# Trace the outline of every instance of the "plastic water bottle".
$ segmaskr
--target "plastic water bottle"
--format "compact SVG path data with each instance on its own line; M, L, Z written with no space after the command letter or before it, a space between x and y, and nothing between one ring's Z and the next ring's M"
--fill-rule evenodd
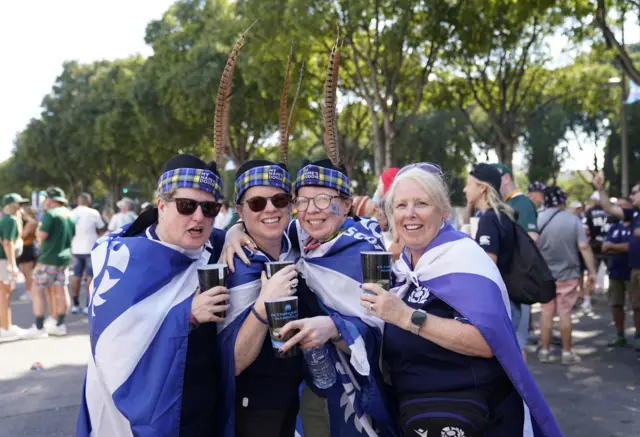
M326 389L334 385L337 378L336 371L329 356L329 351L327 345L322 345L309 349L303 350L303 354L307 362L309 371L312 377L313 383L318 389Z

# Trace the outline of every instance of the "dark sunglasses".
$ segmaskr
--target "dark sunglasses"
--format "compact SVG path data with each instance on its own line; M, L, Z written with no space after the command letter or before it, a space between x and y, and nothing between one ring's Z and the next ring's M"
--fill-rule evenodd
M222 204L214 201L203 201L199 202L195 200L186 198L176 198L171 200L171 201L176 203L176 210L182 215L188 216L194 214L199 206L200 206L203 216L210 218L215 218L221 209Z
M270 197L255 196L242 202L247 204L252 212L260 212L266 208L268 200L269 202L270 200L274 207L279 209L284 208L290 205L292 199L290 194L284 193L280 193Z

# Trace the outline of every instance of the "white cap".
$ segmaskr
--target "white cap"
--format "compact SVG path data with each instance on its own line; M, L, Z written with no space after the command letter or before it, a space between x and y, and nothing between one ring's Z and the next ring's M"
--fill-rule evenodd
M598 191L593 191L595 192L591 195L590 199L594 201L600 201L600 195Z
M577 201L572 201L569 205L569 207L573 209L577 208L581 208L583 206L581 202Z

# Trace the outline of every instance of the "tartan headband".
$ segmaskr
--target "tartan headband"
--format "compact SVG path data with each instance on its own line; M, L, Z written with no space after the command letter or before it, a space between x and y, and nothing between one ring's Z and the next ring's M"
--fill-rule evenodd
M302 186L318 186L330 188L337 190L339 193L347 197L352 197L352 189L350 181L346 175L339 171L312 164L310 164L303 167L298 173L295 187L296 193Z
M254 167L246 171L236 178L235 185L235 193L234 197L237 204L248 189L255 186L269 186L281 188L287 193L291 193L291 182L289 173L284 169L278 165L266 165L262 166Z
M167 171L158 179L158 192L166 193L173 189L182 188L195 188L213 194L216 199L222 198L222 181L220 177L210 170L189 168L179 168Z

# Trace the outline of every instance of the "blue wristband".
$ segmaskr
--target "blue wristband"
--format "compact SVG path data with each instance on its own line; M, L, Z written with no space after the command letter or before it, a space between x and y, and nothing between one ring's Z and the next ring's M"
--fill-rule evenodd
M258 312L256 310L254 305L252 305L251 310L251 311L258 321L265 325L268 325L268 322L262 318Z

